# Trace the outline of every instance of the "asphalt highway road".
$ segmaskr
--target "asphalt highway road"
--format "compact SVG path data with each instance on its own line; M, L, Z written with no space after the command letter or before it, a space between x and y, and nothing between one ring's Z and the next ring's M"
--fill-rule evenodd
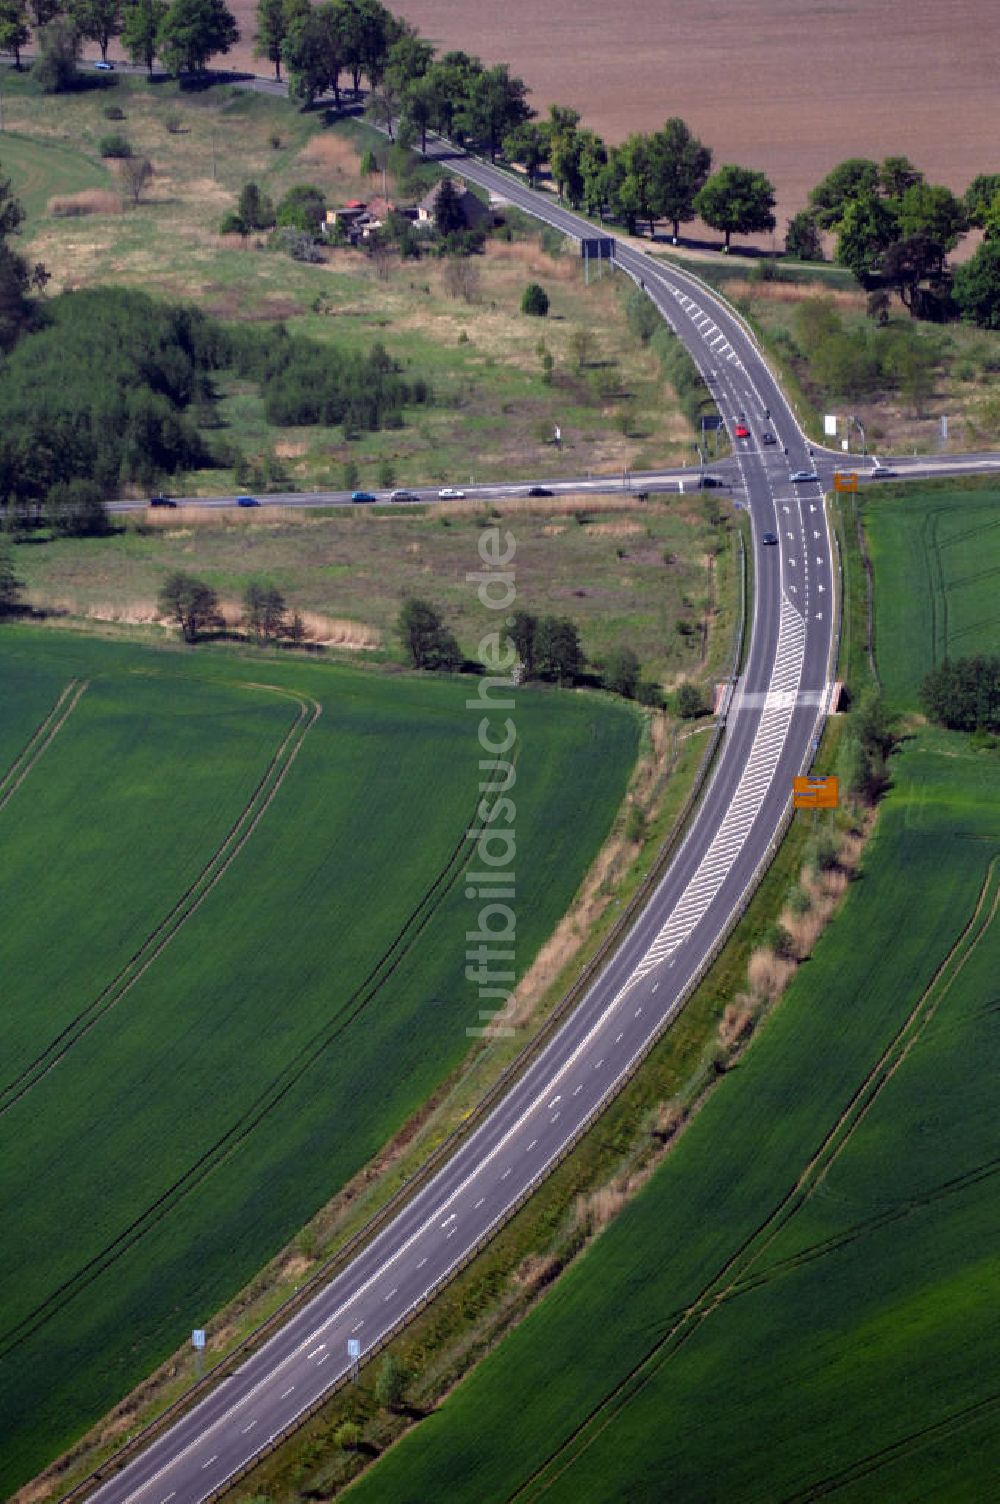
M820 482L793 484L789 476L814 464L825 482L842 456L809 445L770 370L742 323L695 281L637 251L621 246L618 265L649 293L708 379L733 441L735 482L751 521L755 570L754 615L748 660L722 707L726 729L713 774L683 843L622 945L584 998L522 1076L432 1178L353 1261L249 1359L93 1494L104 1504L194 1504L217 1494L350 1371L349 1342L367 1356L488 1239L601 1111L678 1010L736 916L775 844L789 805L792 777L808 766L828 707L836 595L835 566ZM587 223L489 168L436 142L431 154L450 157L453 169L573 236L595 233ZM733 432L741 414L752 436L740 442ZM761 444L764 431L775 434L776 445ZM776 535L776 546L763 544L764 533Z

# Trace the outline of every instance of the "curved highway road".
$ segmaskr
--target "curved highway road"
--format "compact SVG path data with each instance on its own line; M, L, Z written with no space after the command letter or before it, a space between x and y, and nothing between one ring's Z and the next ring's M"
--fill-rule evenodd
M790 473L810 466L808 444L760 353L738 320L696 283L624 246L618 264L645 287L710 381L731 434L741 413L753 437L733 442L752 526L756 582L752 641L745 672L729 694L726 733L713 775L682 846L622 945L577 1008L503 1099L442 1168L355 1259L238 1370L96 1492L100 1504L195 1504L222 1491L268 1444L320 1400L349 1370L348 1343L358 1343L362 1359L477 1250L596 1117L677 1011L734 918L772 848L788 806L792 776L807 766L827 708L835 596L831 548L820 483L791 484ZM571 235L593 234L590 225L469 158L455 157L450 165ZM777 446L763 447L759 441L764 430L777 434ZM777 535L776 547L762 544L765 531Z

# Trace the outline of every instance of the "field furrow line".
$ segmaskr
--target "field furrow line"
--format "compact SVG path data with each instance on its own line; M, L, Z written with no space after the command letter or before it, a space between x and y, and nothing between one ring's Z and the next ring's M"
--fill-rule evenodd
M0 1358L8 1355L40 1329L174 1210L205 1178L236 1150L296 1086L303 1076L368 1007L416 943L428 923L474 857L476 844L467 838L467 832L476 827L483 796L477 793L471 815L443 866L382 956L375 963L364 982L241 1114L168 1188L140 1213L120 1233L11 1328L0 1336ZM502 797L502 788L492 788L492 802Z
M2 810L25 780L64 725L89 685L90 681L73 679L63 689L49 713L36 729L29 741L0 780L0 810Z
M689 1305L605 1395L590 1410L561 1444L508 1499L539 1498L591 1445L718 1308L749 1285L747 1275L781 1231L819 1187L883 1089L905 1059L980 942L989 931L1000 908L997 859L993 859L984 878L973 913L947 956L942 960L916 1004L860 1085L795 1182L771 1213L740 1246Z
M0 1089L0 1117L4 1114L59 1062L89 1030L135 986L219 882L248 841L289 773L306 735L321 715L321 706L275 686L253 685L294 699L300 708L296 719L280 743L246 805L200 873L112 979L17 1076Z
M840 1489L880 1471L883 1467L925 1446L945 1439L990 1416L1000 1404L1000 1391L914 1432L878 1451L851 1464L836 1474L809 1484L803 1489L782 1499L782 1504L801 1504L836 1493Z

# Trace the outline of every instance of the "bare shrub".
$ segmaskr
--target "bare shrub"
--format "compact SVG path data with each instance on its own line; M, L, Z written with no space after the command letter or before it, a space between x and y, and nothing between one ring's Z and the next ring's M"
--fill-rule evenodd
M727 1049L732 1050L747 1039L752 1032L755 1022L755 1011L751 999L741 993L726 1006L718 1027L720 1041Z
M658 1105L655 1112L651 1131L653 1136L665 1144L676 1135L686 1118L687 1112L680 1104L667 1102Z
M121 163L120 170L123 198L135 207L139 203L142 193L154 175L152 163L145 157L133 156L124 159Z
M90 189L67 195L56 195L49 199L47 205L47 213L53 217L82 217L87 215L108 214L116 214L121 212L121 204L119 198L108 190Z
M460 298L468 304L473 304L479 300L480 284L480 271L478 265L468 256L449 256L445 262L443 276L444 286L451 297Z
M768 948L759 948L752 953L747 968L748 981L755 994L773 1001L782 994L796 968L796 963L791 959L780 957Z

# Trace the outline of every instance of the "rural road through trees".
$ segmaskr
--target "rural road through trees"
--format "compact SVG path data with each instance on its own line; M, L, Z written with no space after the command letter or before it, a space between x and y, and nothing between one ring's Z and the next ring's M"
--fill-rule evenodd
M726 726L714 770L685 838L621 945L579 1003L515 1082L437 1171L332 1281L230 1375L119 1470L113 1458L89 1484L102 1504L194 1504L218 1495L349 1374L353 1343L364 1359L469 1260L592 1123L677 1012L742 910L746 897L775 849L789 807L792 776L808 767L828 708L838 593L835 562L820 481L794 484L790 476L815 465L826 482L838 457L811 447L767 364L739 319L698 282L638 251L621 246L617 265L644 288L686 345L710 385L733 440L735 476L752 524L755 580L749 655L721 710ZM575 238L595 233L590 225L502 174L438 141L430 149L453 169ZM751 438L735 439L735 421L744 414ZM778 436L774 447L759 443L765 428ZM777 547L761 546L765 531L777 535Z

